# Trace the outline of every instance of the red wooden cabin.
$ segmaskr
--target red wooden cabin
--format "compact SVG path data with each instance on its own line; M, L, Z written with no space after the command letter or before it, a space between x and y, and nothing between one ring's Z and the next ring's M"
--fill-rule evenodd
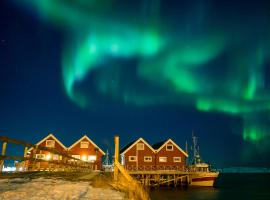
M90 163L93 163L93 169L100 170L102 167L102 158L105 154L88 136L84 135L83 137L78 140L68 148L68 152L72 157L86 161Z
M155 166L155 151L143 138L139 138L139 139L130 143L120 150L121 161L122 165L124 165L127 170L152 170Z
M40 162L39 170L40 169L46 169L48 166L48 162L46 161L52 160L61 162L60 161L62 160L62 156L57 154L53 154L45 150L36 150L36 152L35 153L33 148L30 148L28 151L27 156L29 156L35 158L44 160L44 162ZM50 148L56 150L61 153L67 153L67 148L52 134L50 134L44 138L37 143L35 144L38 146ZM31 162L27 162L27 167L31 166L32 163Z
M168 140L163 142L157 143L151 146L155 149L156 155L155 163L157 171L158 170L184 170L184 169L186 165L186 160L188 156L188 154L177 145L173 140L169 139Z

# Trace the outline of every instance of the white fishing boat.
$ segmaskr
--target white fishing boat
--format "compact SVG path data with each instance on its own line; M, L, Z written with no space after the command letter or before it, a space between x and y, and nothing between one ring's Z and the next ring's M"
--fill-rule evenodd
M188 169L190 176L190 185L193 186L206 186L210 187L213 186L215 181L219 174L219 172L215 171L210 168L210 165L202 161L199 153L198 140L198 138L193 135L192 137L193 141L193 158L192 163L193 164L189 165Z

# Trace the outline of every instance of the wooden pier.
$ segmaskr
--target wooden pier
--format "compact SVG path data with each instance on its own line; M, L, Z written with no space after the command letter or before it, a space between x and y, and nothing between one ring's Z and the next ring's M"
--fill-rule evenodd
M137 180L143 185L151 187L170 186L174 187L183 186L187 186L191 183L190 181L189 174L188 172L176 171L156 170L154 171L129 171L128 173Z

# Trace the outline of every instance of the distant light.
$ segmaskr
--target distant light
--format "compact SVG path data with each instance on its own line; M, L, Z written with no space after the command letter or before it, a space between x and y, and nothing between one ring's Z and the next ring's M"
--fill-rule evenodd
M87 156L85 155L83 155L82 158L83 161L86 161L87 160Z
M46 160L50 160L51 159L51 155L49 154L46 155Z
M16 171L16 167L6 167L4 165L2 171L5 172L12 172Z

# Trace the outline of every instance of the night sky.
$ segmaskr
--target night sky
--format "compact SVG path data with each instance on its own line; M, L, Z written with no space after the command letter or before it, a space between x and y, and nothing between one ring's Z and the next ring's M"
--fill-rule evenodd
M23 140L33 143L52 133L68 147L85 133L105 151L113 152L113 136L119 134L121 147L141 136L151 144L171 138L184 149L186 140L191 144L191 135L193 131L199 138L200 150L203 159L212 163L219 167L242 166L259 166L270 167L270 7L270 2L266 0L249 1L185 0L178 1L168 0L44 0L1 0L0 8L0 135Z

